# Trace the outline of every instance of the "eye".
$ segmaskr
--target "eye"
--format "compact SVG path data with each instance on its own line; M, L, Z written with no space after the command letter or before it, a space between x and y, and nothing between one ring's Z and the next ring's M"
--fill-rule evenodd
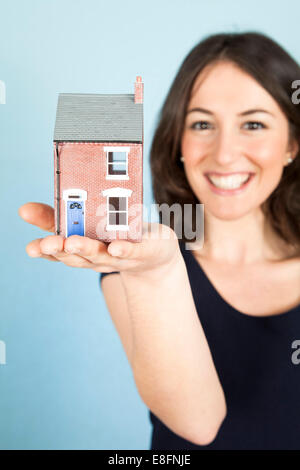
M203 130L209 129L211 125L208 121L197 121L190 126L192 129Z
M245 125L249 124L251 127L247 129L252 130L256 130L264 128L266 128L266 127L262 122L252 121L248 121Z

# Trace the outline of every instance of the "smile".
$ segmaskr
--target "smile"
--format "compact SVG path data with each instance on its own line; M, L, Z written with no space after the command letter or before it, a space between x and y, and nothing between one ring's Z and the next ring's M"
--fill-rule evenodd
M222 175L212 172L210 173L206 173L205 176L212 190L218 194L225 194L230 195L239 193L247 187L249 183L254 177L254 173L246 172L235 173L231 173L227 175Z

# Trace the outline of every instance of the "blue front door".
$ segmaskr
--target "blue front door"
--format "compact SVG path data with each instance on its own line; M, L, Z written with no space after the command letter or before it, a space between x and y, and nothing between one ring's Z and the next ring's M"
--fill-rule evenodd
M84 236L84 201L67 201L67 222L68 226L67 231L67 236L75 235L79 235Z

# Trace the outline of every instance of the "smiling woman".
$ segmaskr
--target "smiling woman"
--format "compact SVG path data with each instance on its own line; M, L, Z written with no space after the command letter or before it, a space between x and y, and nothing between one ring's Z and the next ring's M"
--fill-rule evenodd
M300 67L288 53L273 40L259 33L223 33L210 36L196 45L183 62L175 78L162 108L151 151L151 164L155 199L158 204L189 203L207 203L206 210L216 212L223 218L237 216L247 212L247 206L240 210L246 200L248 208L259 205L273 231L283 240L300 255L299 243L300 237L300 162L298 155L300 130L300 110L291 100L293 81L300 76ZM240 189L245 173L252 178ZM239 194L238 198L213 197L214 195L227 196ZM238 178L233 179L231 175L238 173ZM230 192L231 188L239 190Z
M300 109L291 102L292 83L300 74L299 66L284 49L271 39L259 32L217 34L208 37L195 46L182 63L163 105L151 149L151 166L155 202L171 204L203 203L205 222L203 248L188 250L180 243L186 265L198 315L204 330L226 398L227 414L213 442L197 449L300 449L300 430L294 411L297 407L300 385L298 371L291 364L293 337L300 327ZM185 442L181 442L151 413L153 427L152 448L195 448Z
M198 250L183 237L179 244L189 283L171 267L168 274L157 272L154 283L143 282L141 277L133 280L121 271L121 276L101 273L103 291L111 314L123 340L129 359L140 377L137 383L148 406L153 427L151 449L300 449L300 431L297 414L300 392L299 372L293 359L296 332L300 330L300 110L291 102L291 84L300 74L300 67L278 44L261 33L215 34L200 42L183 61L163 105L151 149L151 166L155 203L171 205L204 203L204 245ZM197 317L205 335L205 340L196 333L196 323L192 328L190 298L187 291L191 291ZM120 284L125 288L124 300L128 317L125 321L124 306L116 305L115 292ZM201 349L206 340L214 365ZM221 391L214 371L214 367L221 384ZM172 228L179 224L174 218Z
M250 75L231 62L222 60L206 67L196 80L191 93L181 144L181 151L185 160L185 172L190 186L197 197L206 207L206 219L209 229L209 215L224 220L232 220L247 214L251 213L255 219L262 203L267 200L278 185L290 154L296 155L298 148L298 141L289 139L289 125L287 117L273 97ZM195 126L205 118L206 130Z
M298 416L300 384L297 362L292 358L300 326L300 110L291 102L291 84L300 74L300 67L277 43L262 34L249 32L216 34L203 40L188 54L176 76L163 106L151 149L151 165L155 202L179 205L204 203L204 245L200 248L176 236L174 218L170 227L161 223L144 223L143 239L139 244L117 239L108 245L100 241L76 235L65 238L55 235L32 241L27 247L28 255L59 261L69 266L91 269L101 274L101 285L108 309L128 357L139 394L149 409L153 427L151 449L300 449L300 428ZM19 213L28 222L50 230L54 228L54 210L48 206L29 202L20 208Z

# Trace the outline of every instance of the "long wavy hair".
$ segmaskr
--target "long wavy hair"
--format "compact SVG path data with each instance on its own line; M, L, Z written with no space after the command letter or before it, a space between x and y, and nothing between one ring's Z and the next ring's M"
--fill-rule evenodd
M279 45L275 41L261 33L255 32L235 33L214 34L206 37L192 49L183 61L172 84L160 111L150 151L150 159L154 200L159 205L165 203L170 206L175 203L180 204L182 209L184 204L197 204L201 203L192 190L187 180L180 157L181 153L181 141L187 109L193 85L200 72L209 64L224 60L229 61L237 65L251 76L272 95L289 121L289 131L290 139L296 139L300 145L300 109L292 100L292 82L300 78L300 67L290 55ZM261 206L266 219L277 235L300 253L300 161L299 152L293 162L284 168L280 182L273 192ZM182 240L189 241L185 237L182 228ZM171 226L174 230L175 221L171 220ZM193 210L193 227L195 223L195 214Z

